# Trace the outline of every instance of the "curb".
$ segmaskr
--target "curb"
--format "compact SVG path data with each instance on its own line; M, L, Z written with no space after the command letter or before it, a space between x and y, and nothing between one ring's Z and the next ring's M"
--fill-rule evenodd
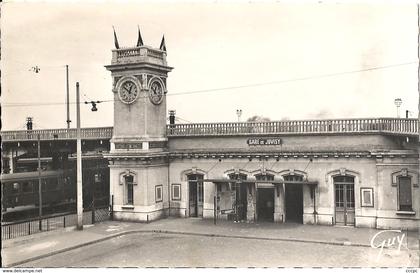
M370 247L368 248L372 247L368 244L352 243L348 241L342 242L333 242L314 240L310 240L291 238L276 238L262 237L250 236L230 235L218 234L206 233L186 232L182 231L160 230L155 230L135 230L125 231L103 237L103 238L98 239L83 243L73 246L61 249L48 253L36 256L20 261L5 265L3 267L13 267L36 260L42 259L79 248L94 244L115 238L120 236L139 233L155 233L183 235L198 236L209 237L230 238L238 239L259 240L280 241L289 242L312 243L341 246Z

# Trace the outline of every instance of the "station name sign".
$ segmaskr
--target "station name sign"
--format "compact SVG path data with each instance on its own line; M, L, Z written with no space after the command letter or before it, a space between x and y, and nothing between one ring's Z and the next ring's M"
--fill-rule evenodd
M250 145L281 145L282 143L282 139L278 138L250 138L247 140L247 144Z

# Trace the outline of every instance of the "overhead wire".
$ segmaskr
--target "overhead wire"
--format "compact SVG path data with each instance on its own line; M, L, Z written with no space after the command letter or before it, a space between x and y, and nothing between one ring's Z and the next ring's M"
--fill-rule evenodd
M219 91L240 89L243 88L253 87L286 83L293 82L304 81L316 79L325 78L358 73L378 70L391 68L413 64L417 64L417 62L406 62L397 64L380 66L362 69L356 70L347 71L325 74L311 76L301 77L290 79L275 81L256 83L250 84L209 89L197 90L180 92L169 93L165 96L193 95L196 94L217 92ZM41 106L60 105L67 104L62 102L38 103L27 102L15 103L11 102L2 104L3 107L10 107L33 106ZM102 102L112 102L116 99L109 99L107 100L99 100ZM147 98L149 95L139 95L138 98ZM76 102L69 102L69 104L76 104Z

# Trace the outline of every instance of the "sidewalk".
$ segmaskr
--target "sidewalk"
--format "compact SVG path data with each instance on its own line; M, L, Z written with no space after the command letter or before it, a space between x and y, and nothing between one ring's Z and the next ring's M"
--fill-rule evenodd
M12 267L27 262L98 242L130 233L148 233L153 232L182 234L196 236L228 237L233 238L290 241L327 244L338 245L347 245L370 248L370 242L373 236L380 231L375 229L346 227L294 224L290 223L259 223L251 224L220 221L215 226L212 220L193 218L169 218L150 223L136 223L112 221L104 222L89 226L84 226L83 231L78 231L73 228L69 228L58 231L49 232L8 240L2 242L2 267ZM407 243L410 251L418 250L418 233L408 232L408 240L404 239L404 247Z

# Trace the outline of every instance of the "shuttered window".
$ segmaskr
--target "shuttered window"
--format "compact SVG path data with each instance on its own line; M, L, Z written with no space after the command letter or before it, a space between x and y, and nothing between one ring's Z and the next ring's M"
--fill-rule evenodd
M399 177L398 180L398 192L399 210L404 211L412 211L412 199L411 182L411 178L409 177Z

